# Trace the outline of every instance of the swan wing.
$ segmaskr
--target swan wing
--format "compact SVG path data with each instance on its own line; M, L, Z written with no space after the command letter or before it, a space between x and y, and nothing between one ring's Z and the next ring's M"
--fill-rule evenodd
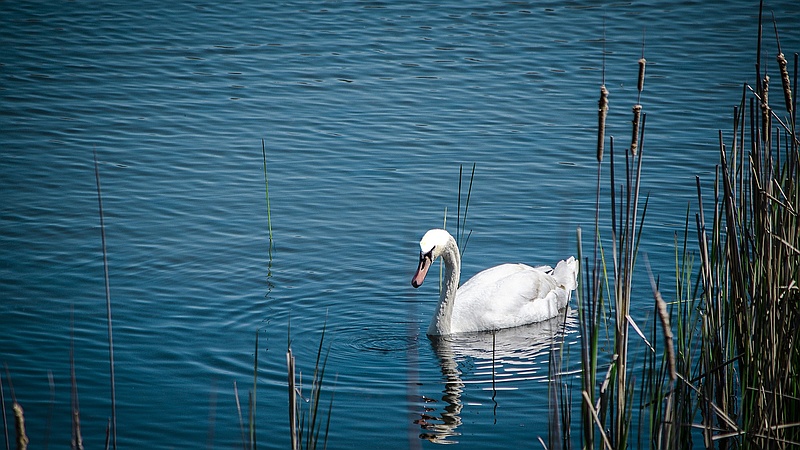
M558 310L567 304L568 294L552 274L554 270L548 266L533 267L522 264L503 264L483 271L477 274L458 289L453 312L453 326L461 331L491 330L518 326L547 319L556 315Z
M568 259L560 261L552 273L553 276L560 285L564 287L564 289L571 292L573 290L577 288L577 276L579 269L578 261L573 257L569 257Z

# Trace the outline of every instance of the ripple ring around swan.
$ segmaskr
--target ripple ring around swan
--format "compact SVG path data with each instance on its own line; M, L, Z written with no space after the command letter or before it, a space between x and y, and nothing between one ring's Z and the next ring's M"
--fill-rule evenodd
M385 353L400 351L405 351L417 348L419 344L417 336L400 336L387 334L385 335L370 335L357 337L347 343L348 345L357 350L375 351Z

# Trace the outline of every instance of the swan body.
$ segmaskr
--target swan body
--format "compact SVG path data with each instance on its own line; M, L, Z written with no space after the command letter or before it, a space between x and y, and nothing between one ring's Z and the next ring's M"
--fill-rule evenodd
M422 284L431 265L440 256L445 264L444 286L441 291L439 304L427 331L428 335L436 336L467 332L504 329L546 320L556 316L568 303L572 292L577 286L578 263L573 257L560 261L554 270L549 266L534 267L523 264L503 264L481 271L459 287L461 257L455 240L445 229L432 229L425 234L420 242L420 259L418 268L412 280L412 286L416 288Z

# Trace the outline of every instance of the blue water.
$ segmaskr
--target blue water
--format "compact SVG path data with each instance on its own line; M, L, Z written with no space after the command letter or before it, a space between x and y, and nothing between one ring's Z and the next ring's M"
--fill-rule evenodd
M252 387L255 339L258 334L257 436L260 449L289 447L285 350L289 333L307 397L322 328L326 324L328 394L335 391L328 448L429 448L444 440L466 448L536 447L547 437L548 347L558 338L551 323L496 335L493 367L490 335L433 345L424 334L437 297L435 283L414 291L410 284L423 231L441 225L447 207L449 228L455 228L459 165L477 165L466 224L472 232L464 259L464 276L499 262L552 263L576 252L575 228L593 228L596 112L606 34L605 82L611 93L607 135L615 135L620 151L627 143L643 34L648 75L641 101L647 114L643 191L651 194L643 247L658 274L671 281L674 271L673 234L682 231L686 208L695 199L695 174L710 188L717 159L717 128L727 131L744 82L753 82L757 2L650 2L646 4L582 2L445 2L0 2L0 330L0 359L8 368L15 398L24 406L32 448L63 447L70 438L70 341L72 332L85 448L101 448L111 410L105 294L93 151L97 151L102 187L112 297L118 438L120 448L241 448L234 382L244 409ZM767 3L779 19L784 53L800 50L800 9L792 0ZM266 151L274 250L271 263L261 141ZM633 317L644 322L651 310L649 291L637 292ZM578 337L570 317L565 340L575 350ZM5 408L9 409L11 389L4 371ZM775 51L771 38L767 44L771 69Z

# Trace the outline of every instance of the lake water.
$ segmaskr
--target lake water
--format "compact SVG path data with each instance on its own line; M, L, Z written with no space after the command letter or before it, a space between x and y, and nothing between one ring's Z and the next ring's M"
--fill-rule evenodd
M472 232L464 259L463 276L501 262L553 263L576 252L576 227L593 228L596 112L606 38L605 81L611 93L607 135L616 135L618 151L626 146L644 34L647 79L641 101L647 116L643 191L651 194L643 246L670 296L674 271L673 234L682 231L687 204L694 203L696 174L710 187L717 159L717 129L728 130L745 81L753 83L757 2L498 2L445 0L441 2L0 2L0 212L0 359L7 366L17 400L24 406L32 448L63 448L70 439L70 337L74 327L74 354L85 448L102 448L110 409L109 358L99 219L92 153L100 160L113 316L119 448L242 448L234 381L244 406L252 386L255 339L258 334L257 436L259 448L289 448L285 351L289 333L307 396L323 325L328 355L324 401L335 391L328 448L431 448L438 442L457 442L461 448L539 448L537 437L547 440L548 351L556 328L550 323L488 335L468 336L435 345L424 334L438 296L434 282L415 290L409 284L418 259L418 240L428 228L440 227L447 207L449 229L456 223L459 165L477 164L466 225ZM777 15L785 54L800 50L800 9L793 0L766 4ZM261 139L266 150L274 250L271 265ZM652 309L647 288L636 292L633 317L643 322ZM578 337L572 318L566 330L566 346L576 352ZM769 67L775 68L771 23L765 30ZM4 370L5 408L9 410L11 390ZM576 377L577 357L564 365Z

